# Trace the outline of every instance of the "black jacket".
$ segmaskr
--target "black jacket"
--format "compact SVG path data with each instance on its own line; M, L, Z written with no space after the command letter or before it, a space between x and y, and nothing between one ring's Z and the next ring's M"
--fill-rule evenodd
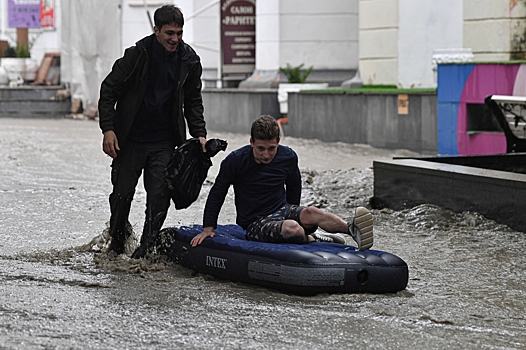
M140 40L133 46L125 50L124 56L115 62L111 71L101 84L100 97L98 105L99 113L99 124L102 131L114 130L120 145L126 140L135 118L140 108L145 92L147 81L149 57L154 40L158 40L153 34ZM203 114L204 110L201 93L201 80L202 68L199 57L190 46L181 41L179 47L180 72L178 85L176 89L176 101L172 115L177 137L176 144L180 146L186 139L186 129L185 118L188 125L190 135L194 137L206 136L206 125Z

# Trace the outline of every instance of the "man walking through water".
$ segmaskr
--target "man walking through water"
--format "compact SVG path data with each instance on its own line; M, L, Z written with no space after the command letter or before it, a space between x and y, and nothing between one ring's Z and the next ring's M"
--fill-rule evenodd
M299 206L301 194L301 177L296 153L290 148L279 144L280 140L278 123L272 116L262 116L253 122L251 129L250 144L232 152L223 160L215 182L209 193L204 211L203 230L191 240L191 245L195 247L200 244L208 237L214 237L220 210L223 204L230 185L234 187L237 222L246 232L246 240L278 243L285 242L303 244L317 241L322 242L345 243L345 239L336 233L348 234L356 241L358 250L369 249L373 244L373 217L369 210L363 207L357 207L353 221L349 223L335 215L312 206ZM322 234L316 231L318 227L327 232Z
M103 152L113 158L111 176L113 190L109 198L111 214L110 221L111 250L116 254L123 254L125 241L132 231L128 220L132 201L138 180L143 172L146 194L146 217L139 247L132 253L132 258L142 258L153 249L154 242L165 220L170 203L169 191L164 178L164 171L176 146L181 145L186 139L186 120L190 135L199 139L204 153L206 141L206 132L201 91L201 80L202 68L199 57L193 49L182 40L184 19L181 9L172 5L164 5L154 12L154 33L142 39L125 51L124 56L114 63L112 70L101 84L99 107L100 127L103 133Z

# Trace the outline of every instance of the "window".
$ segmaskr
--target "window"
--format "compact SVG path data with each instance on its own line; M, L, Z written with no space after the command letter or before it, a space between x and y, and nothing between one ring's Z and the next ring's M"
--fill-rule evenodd
M503 132L497 120L485 104L467 103L467 113L468 121L467 130L468 134L478 133L483 132Z

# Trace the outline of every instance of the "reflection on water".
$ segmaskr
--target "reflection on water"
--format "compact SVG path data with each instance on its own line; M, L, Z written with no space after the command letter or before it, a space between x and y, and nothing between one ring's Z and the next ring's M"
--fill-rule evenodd
M410 278L407 290L394 294L375 295L367 294L297 296L197 275L158 256L151 261L109 256L95 244L87 251L85 246L103 233L108 217L109 161L100 150L100 131L95 123L63 120L14 121L0 119L0 235L0 348L40 349L45 348L277 348L284 349L337 347L398 348L525 348L526 266L524 235L474 213L454 213L432 205L423 205L405 211L375 210L376 229L375 248L392 252L409 264ZM341 162L341 153L359 162L370 156L386 157L388 153L350 145L337 144L333 155L329 144L290 139L299 154L313 152L314 143L326 154L324 167L317 168L315 163L302 166L304 182L303 203L310 203L350 219L357 204L365 204L372 195L373 171L368 167L353 167ZM167 225L200 223L209 181L198 201L187 210L169 213ZM130 220L140 233L143 219L144 191L139 187ZM247 136L214 134L213 137L227 138L230 144L243 144ZM233 206L229 198L220 222L233 222ZM218 159L209 179L217 169Z

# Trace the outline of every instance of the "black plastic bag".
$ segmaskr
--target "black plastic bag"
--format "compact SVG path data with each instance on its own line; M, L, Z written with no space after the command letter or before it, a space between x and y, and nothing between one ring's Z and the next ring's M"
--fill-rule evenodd
M197 199L209 169L212 165L211 157L215 156L220 151L225 151L227 147L227 142L219 139L211 139L207 141L206 146L207 152L203 154L199 139L193 138L188 140L180 146L176 148L168 165L165 171L165 179L169 188L171 197L175 205L176 209L183 209L188 207Z

